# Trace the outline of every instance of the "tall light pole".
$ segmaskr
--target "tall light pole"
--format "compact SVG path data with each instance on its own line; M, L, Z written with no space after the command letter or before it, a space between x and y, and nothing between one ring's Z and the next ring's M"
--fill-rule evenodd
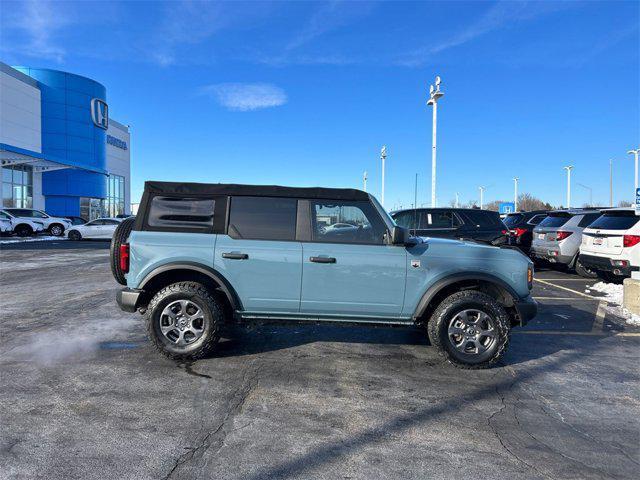
M635 173L634 180L635 178L634 189L634 195L638 188L638 159L640 151L640 148L634 150L633 149L628 151L627 153L635 156Z
M367 171L364 171L363 176L363 188L364 192L367 192Z
M515 177L513 178L514 182L514 212L517 212L518 210L518 184L519 178L517 177Z
M563 167L567 172L567 205L566 209L571 207L571 171L574 167L572 165Z
M459 208L459 195L457 191L455 194L455 208Z
M589 207L593 207L593 191L592 187L590 187L581 183L578 183L578 185L584 188L589 191L590 200L589 203Z
M383 146L381 150L381 154L382 170L382 179L381 200L382 205L384 208L385 198L385 162L387 155L386 150L386 146Z
M483 209L483 198L484 190L487 188L484 186L479 186L480 198L480 209Z
M611 207L613 207L613 159L610 159L610 202L609 202Z
M436 160L437 144L436 140L437 120L437 102L444 94L440 89L441 80L439 76L436 76L435 81L435 86L430 84L430 97L427 104L433 106L432 133L432 163L431 206L435 208L437 203L436 196Z

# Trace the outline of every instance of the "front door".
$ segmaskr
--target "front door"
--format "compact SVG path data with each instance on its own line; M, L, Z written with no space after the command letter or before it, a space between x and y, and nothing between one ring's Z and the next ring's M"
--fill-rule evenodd
M386 227L376 210L366 201L347 201L311 200L310 204L311 224L311 241L302 244L302 276L301 313L374 319L382 317L395 318L399 316L403 308L407 260L405 247L385 244Z
M235 289L246 313L298 313L300 302L300 285L302 273L302 247L299 241L295 241L297 200L289 198L278 198L237 196L230 198L228 229L227 235L218 235L215 249L214 268L227 278Z

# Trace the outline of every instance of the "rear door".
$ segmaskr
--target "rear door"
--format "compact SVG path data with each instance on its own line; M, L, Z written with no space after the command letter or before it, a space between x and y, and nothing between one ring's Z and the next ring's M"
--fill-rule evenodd
M234 196L229 199L227 235L218 235L215 249L214 268L225 276L235 289L242 303L245 313L299 313L302 270L302 245L296 239L297 199L289 198Z
M101 228L101 238L108 239L112 238L116 228L121 223L117 220L111 219L103 219L103 225Z
M403 307L407 261L406 249L402 246L386 245L385 240L387 229L379 214L368 201L309 200L308 204L311 220L311 241L303 243L303 267L301 301L301 312L307 314L322 314L339 318L343 316L371 319L388 317L397 318L401 313ZM348 223L357 228L342 231L331 229L330 226L337 223Z

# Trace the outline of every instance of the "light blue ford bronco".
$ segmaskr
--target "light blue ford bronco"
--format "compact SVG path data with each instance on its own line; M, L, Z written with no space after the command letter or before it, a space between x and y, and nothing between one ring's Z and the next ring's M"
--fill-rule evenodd
M117 302L124 311L144 313L149 337L159 352L178 361L189 361L214 353L222 327L231 322L266 321L328 322L358 324L426 327L430 341L450 363L466 368L486 368L500 359L508 345L511 326L522 325L535 316L538 307L530 294L533 278L533 263L517 250L464 241L410 237L407 230L396 225L372 194L353 189L344 189L159 182L146 182L137 217L123 221L114 234L111 247L111 264L115 279L126 286L117 293Z

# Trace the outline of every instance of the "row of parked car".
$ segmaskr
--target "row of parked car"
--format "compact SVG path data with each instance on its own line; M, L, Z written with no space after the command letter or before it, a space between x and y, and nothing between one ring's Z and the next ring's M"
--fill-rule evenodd
M510 244L517 247L539 264L552 264L570 269L587 278L599 277L607 281L620 281L640 268L640 219L632 208L602 208L570 209L551 211L542 210L511 213L502 218L497 212L474 209L440 208L423 208L397 211L390 213L398 225L408 228L414 236L460 238L498 245Z
M0 233L7 235L12 233L23 238L41 233L47 233L53 236L67 236L73 240L80 240L84 238L105 239L111 239L116 228L125 216L121 218L101 218L90 221L76 216L64 217L52 216L41 210L28 208L5 208L0 211Z

